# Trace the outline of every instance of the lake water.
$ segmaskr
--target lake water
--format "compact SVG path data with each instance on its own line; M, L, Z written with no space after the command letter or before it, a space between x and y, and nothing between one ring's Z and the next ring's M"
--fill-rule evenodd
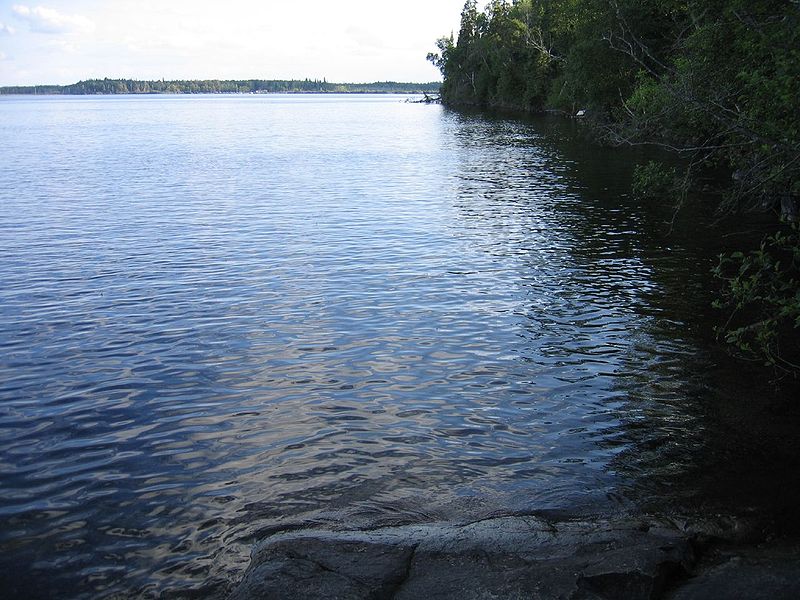
M708 278L720 236L706 231L707 216L687 208L670 231L670 200L647 204L626 195L633 154L594 148L581 140L579 124L553 120L524 121L466 115L404 101L402 96L0 97L0 584L6 598L148 596L190 587L206 593L243 572L252 542L270 532L299 527L366 527L550 510L587 514L648 510L781 511L797 501L796 414L774 412L788 393L768 383L769 374L730 360L713 341Z

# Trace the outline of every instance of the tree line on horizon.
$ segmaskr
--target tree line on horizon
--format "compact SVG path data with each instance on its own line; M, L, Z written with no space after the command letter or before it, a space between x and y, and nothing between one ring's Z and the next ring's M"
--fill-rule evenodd
M421 83L397 82L390 81L367 83L333 83L326 80L311 79L295 80L155 80L111 79L106 78L87 80L68 85L8 86L0 87L0 94L51 95L141 94L208 94L231 93L438 93L440 82Z
M800 373L800 162L800 0L492 0L480 11L475 0L465 1L458 34L440 38L428 58L443 75L441 98L444 105L533 112L550 111L585 115L597 141L601 144L661 147L680 157L679 168L656 162L638 165L634 173L634 192L660 200L669 199L678 207L687 199L689 191L716 181L716 201L720 214L772 211L776 216L774 229L757 248L722 256L715 274L723 281L717 306L727 310L728 324L719 327L720 336L746 353L784 372Z

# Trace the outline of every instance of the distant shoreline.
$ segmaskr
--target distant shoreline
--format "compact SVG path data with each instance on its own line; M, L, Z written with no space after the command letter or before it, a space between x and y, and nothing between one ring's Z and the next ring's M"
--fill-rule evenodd
M173 94L278 94L329 93L369 94L406 94L439 93L440 82L417 83L409 82L335 83L322 80L171 80L93 79L65 85L4 86L0 87L0 95L127 95L131 94L144 95Z

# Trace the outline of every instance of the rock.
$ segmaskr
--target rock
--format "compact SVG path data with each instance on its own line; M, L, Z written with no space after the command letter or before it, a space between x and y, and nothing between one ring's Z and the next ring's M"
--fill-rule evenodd
M539 515L491 518L464 524L445 523L391 527L367 531L334 531L304 530L275 534L255 546L247 572L228 598L232 600L304 598L354 600L369 599L426 600L547 599L584 600L617 599L721 600L742 598L775 600L800 598L800 543L781 542L753 545L752 536L759 528L731 518L683 519L674 516L588 520Z
M343 600L376 597L388 597L406 578L409 561L413 553L413 548L403 544L395 545L361 539L324 539L288 537L267 545L261 549L253 559L253 564L231 597L244 599L257 598L271 599L304 598L309 600L338 598Z
M704 600L708 598L719 600L732 600L745 598L749 600L791 600L800 597L800 545L783 543L778 544L743 547L739 545L724 546L713 549L703 561L696 575L685 582L667 597L671 600Z
M550 522L534 516L489 519L463 525L439 524L397 527L365 532L300 531L273 536L255 547L249 569L230 597L236 600L263 598L416 599L456 598L462 600L498 598L649 599L661 593L672 577L685 575L695 560L691 544L681 532L633 520L620 522L600 521Z

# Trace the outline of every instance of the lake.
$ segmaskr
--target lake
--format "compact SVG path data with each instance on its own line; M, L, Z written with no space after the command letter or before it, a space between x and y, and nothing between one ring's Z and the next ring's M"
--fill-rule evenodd
M577 122L552 118L524 120L463 114L389 95L240 95L228 96L1 97L0 110L0 585L6 598L155 596L184 588L209 593L243 573L252 543L272 532L304 527L362 528L549 511L594 515L643 511L708 511L781 515L798 501L797 413L778 408L793 391L769 382L771 373L731 359L714 339L711 273L716 254L740 239L734 225L726 238L711 230L713 215L691 206L674 217L670 200L645 202L628 194L631 166L641 155L588 145Z

